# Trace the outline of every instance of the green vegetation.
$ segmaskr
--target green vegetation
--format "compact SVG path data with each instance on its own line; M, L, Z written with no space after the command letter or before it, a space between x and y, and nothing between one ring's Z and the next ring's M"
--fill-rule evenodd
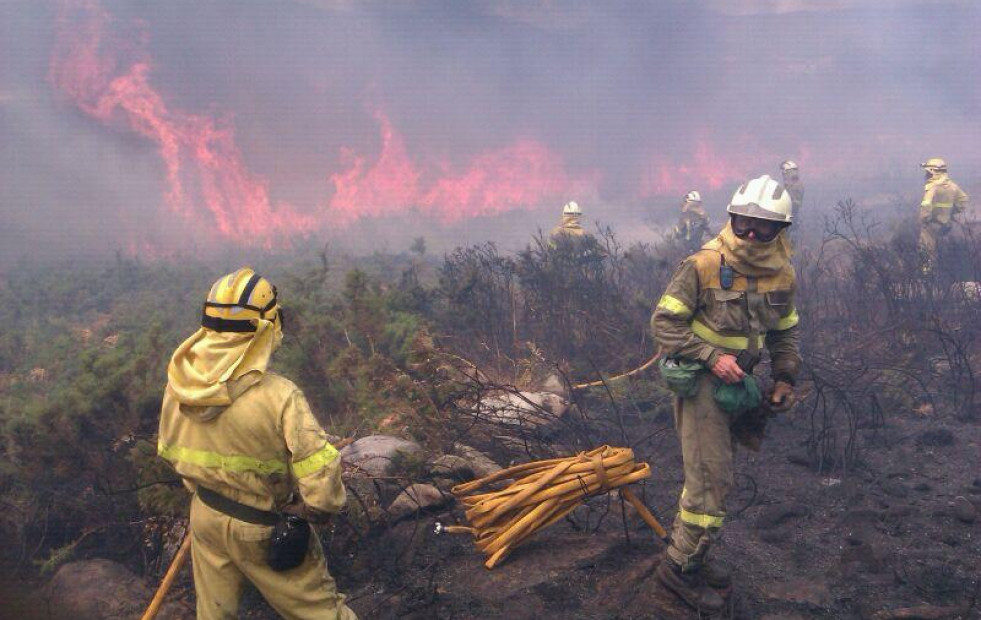
M423 239L405 253L351 259L311 247L288 256L262 256L252 265L278 285L287 315L285 339L272 368L297 381L328 431L340 436L380 431L413 437L436 448L456 440L446 429L467 429L463 404L502 387L537 388L548 373L584 382L625 372L650 358L654 348L648 333L650 311L681 256L676 248L621 247L610 230L579 240L538 238L516 255L502 255L492 243L458 249L440 260L427 256ZM115 527L132 529L152 515L186 515L187 499L171 470L155 456L155 438L169 355L197 327L204 295L214 278L240 265L146 263L120 258L105 264L20 265L5 273L0 287L0 489L0 530L15 561L57 564L79 552L79 541ZM966 417L977 416L977 293L941 277L924 278L907 248L863 234L848 203L842 204L833 237L818 251L805 248L798 303L806 326L803 342L812 397L805 404L814 429L806 447L821 467L848 468L859 460L858 429L880 425L884 409L930 406ZM636 380L596 390L597 399L646 422L667 410L668 402L649 374ZM584 445L594 441L582 427L576 440ZM977 252L979 244L965 244L965 251ZM897 357L894 342L905 344Z

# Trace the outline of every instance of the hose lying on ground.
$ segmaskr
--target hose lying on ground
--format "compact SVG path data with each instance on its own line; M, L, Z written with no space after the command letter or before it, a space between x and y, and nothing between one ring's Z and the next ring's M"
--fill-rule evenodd
M590 382L575 384L571 386L573 390L579 390L604 385L604 383L616 382L624 378L636 375L650 368L659 358L659 353L642 365L628 372L606 379L602 379Z
M514 466L477 480L455 486L451 491L467 509L466 517L471 526L448 526L447 533L471 533L479 550L488 556L485 567L492 569L536 532L558 521L578 507L584 499L618 489L662 540L666 539L667 533L646 507L626 486L649 477L651 473L648 463L636 463L632 449L603 446L571 457L537 461ZM472 494L489 484L508 479L515 480L502 490Z

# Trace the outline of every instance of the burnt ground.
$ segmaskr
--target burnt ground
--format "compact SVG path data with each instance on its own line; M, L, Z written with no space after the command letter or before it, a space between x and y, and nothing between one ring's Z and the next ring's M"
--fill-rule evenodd
M731 498L727 523L713 556L734 571L735 582L730 609L720 617L750 620L850 619L981 619L981 425L925 410L888 413L880 426L857 431L858 459L849 472L818 472L804 449L812 427L806 403L772 423L760 454L740 449L737 455L737 489ZM466 535L434 535L433 524L462 522L462 513L456 506L380 528L353 544L340 528L324 534L332 572L361 619L531 620L536 618L689 620L700 617L658 586L652 574L664 546L638 517L609 496L595 498L564 521L543 532L490 572ZM679 447L670 425L670 414L662 408L657 414L636 409L636 415L622 412L625 433L633 442L638 459L651 462L654 476L637 490L665 526L670 525L682 483ZM592 403L595 444L623 445L620 426L598 420L599 403ZM253 591L243 601L242 618L264 620L278 617ZM169 596L188 610L193 609L193 586L187 568ZM9 601L0 617L25 617L9 606Z
M858 461L847 474L816 472L803 449L811 426L806 409L800 408L773 423L760 454L741 450L737 457L737 490L730 504L730 517L714 556L734 570L736 582L729 611L722 617L753 619L836 618L981 618L981 425L930 414L907 412L887 416L882 427L859 431ZM685 619L699 616L679 605L651 577L663 546L635 515L629 515L629 540L617 502L597 497L570 522L560 522L517 551L504 564L489 572L467 536L433 535L432 524L460 519L459 510L428 515L393 527L362 546L358 558L334 558L335 572L361 618L531 619L536 618ZM664 433L636 451L654 467L654 476L643 488L647 503L667 526L681 486L679 449L673 433ZM663 413L647 429L668 423ZM894 610L918 608L903 615Z

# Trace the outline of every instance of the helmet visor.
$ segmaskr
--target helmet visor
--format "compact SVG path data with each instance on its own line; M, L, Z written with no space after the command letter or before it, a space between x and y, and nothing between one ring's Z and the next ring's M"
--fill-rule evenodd
M743 239L754 240L766 243L774 240L786 225L780 222L755 218L737 214L731 214L731 225L734 233L738 238Z

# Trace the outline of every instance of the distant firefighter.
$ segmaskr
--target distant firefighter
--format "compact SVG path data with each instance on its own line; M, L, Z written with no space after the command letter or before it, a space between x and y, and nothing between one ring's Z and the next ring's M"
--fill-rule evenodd
M800 178L798 163L788 159L781 164L781 170L783 178L783 184L790 196L792 204L794 223L791 234L792 237L798 238L802 232L801 224L802 222L801 218L804 195L804 186Z
M795 304L795 274L785 233L791 222L791 200L785 188L766 175L746 182L735 192L727 209L731 219L719 235L681 263L657 304L652 319L653 334L661 353L660 372L667 385L675 394L675 422L682 449L684 484L669 546L656 572L659 581L691 606L709 614L722 610L730 587L730 575L711 559L710 551L723 526L734 478L734 440L757 450L768 415L789 409L794 401L794 383L800 367L798 313ZM753 373L765 349L769 352L773 389L764 395Z
M674 238L680 241L689 252L696 252L711 235L709 218L702 206L702 201L698 190L691 190L685 195L681 209L681 216L673 232Z
M574 201L570 201L564 206L563 210L561 223L551 231L550 238L553 240L563 235L567 235L573 237L582 237L586 234L581 224L582 211L578 204Z
M967 209L969 202L968 195L948 176L946 163L941 157L929 159L920 165L925 171L925 182L924 193L920 206L920 227L919 248L924 264L924 271L931 271L936 264L939 241L948 235L957 217Z

